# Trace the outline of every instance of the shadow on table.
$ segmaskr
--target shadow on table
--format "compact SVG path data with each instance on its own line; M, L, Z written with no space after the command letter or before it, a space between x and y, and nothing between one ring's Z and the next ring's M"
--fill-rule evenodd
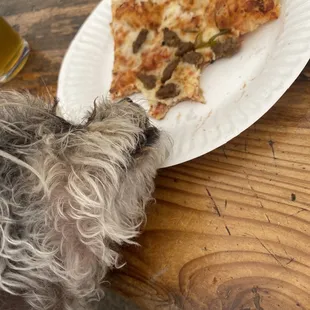
M136 306L133 302L128 299L123 297L117 293L113 291L107 289L105 298L101 301L98 310L142 310Z
M98 310L142 310L136 306L129 300L110 290L107 290L105 298L101 301L99 305ZM24 302L22 298L10 295L6 293L0 291L0 310L29 310L29 308Z

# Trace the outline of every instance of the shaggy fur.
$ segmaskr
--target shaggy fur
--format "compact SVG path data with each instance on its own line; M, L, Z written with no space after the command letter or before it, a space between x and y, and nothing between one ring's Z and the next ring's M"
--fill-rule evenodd
M68 310L89 309L104 295L100 286L109 268L118 267L118 254L113 246L128 243L138 234L138 228L144 219L144 210L151 197L153 189L153 179L163 157L163 150L158 130L152 127L144 111L138 106L126 100L112 105L106 104L98 104L88 121L83 125L76 126L55 115L53 107L40 99L11 92L1 92L0 98L0 288L8 293L23 296L33 309L64 309Z

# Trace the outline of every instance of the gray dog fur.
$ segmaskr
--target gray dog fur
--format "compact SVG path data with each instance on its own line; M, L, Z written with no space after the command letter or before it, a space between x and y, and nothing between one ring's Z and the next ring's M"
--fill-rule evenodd
M153 180L165 154L166 148L158 130L151 125L145 112L138 106L126 100L113 104L98 104L86 124L76 126L55 115L53 106L38 98L14 92L1 92L0 98L0 289L11 294L22 296L34 310L60 309L69 310L92 309L104 294L100 285L109 269L120 267L119 256L115 246L133 242L132 238L137 237L139 225L145 220L145 207L149 203L154 186Z

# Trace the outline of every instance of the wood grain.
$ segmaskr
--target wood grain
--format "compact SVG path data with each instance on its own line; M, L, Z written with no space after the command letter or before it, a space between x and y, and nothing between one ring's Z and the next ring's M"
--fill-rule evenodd
M142 246L134 251L130 248L125 250L125 259L129 261L128 266L114 277L113 284L128 296L134 296L135 301L147 309L244 309L258 310L265 309L310 309L310 270L309 260L310 210L309 195L310 143L307 137L310 133L309 122L310 84L306 78L300 77L276 105L258 122L239 136L224 146L200 158L181 165L160 171L156 191L157 205L149 210L148 223L144 233L139 240Z
M124 260L128 262L125 268L113 272L110 277L112 288L129 297L144 309L263 310L310 310L310 304L310 99L310 63L300 76L275 106L254 125L224 146L204 156L178 166L159 171L155 196L158 203L148 209L148 221L138 241L142 246L124 247ZM94 0L47 0L43 2L36 0L24 1L12 0L0 6L0 15L7 16L8 21L28 40L33 49L28 63L20 74L3 88L27 89L36 94L55 94L59 68L67 47L80 26L98 2Z

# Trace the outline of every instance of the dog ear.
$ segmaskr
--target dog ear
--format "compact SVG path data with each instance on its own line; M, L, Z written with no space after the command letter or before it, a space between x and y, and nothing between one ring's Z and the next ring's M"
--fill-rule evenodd
M119 194L124 192L124 186L130 191L127 187L124 167L125 163L122 152L115 150L107 142L108 138L97 133L80 131L72 134L63 151L65 172L62 174L64 179L58 182L58 186L51 198L53 203L49 212L49 217L53 222L55 229L54 235L58 235L60 244L58 261L62 264L65 275L62 285L67 295L64 302L70 303L70 296L101 297L102 293L99 284L104 278L108 270L119 266L119 256L113 245L128 242L137 235L138 218L143 214L143 208L137 204L136 197L124 197ZM50 173L54 172L57 176L61 166L55 169L49 168Z

